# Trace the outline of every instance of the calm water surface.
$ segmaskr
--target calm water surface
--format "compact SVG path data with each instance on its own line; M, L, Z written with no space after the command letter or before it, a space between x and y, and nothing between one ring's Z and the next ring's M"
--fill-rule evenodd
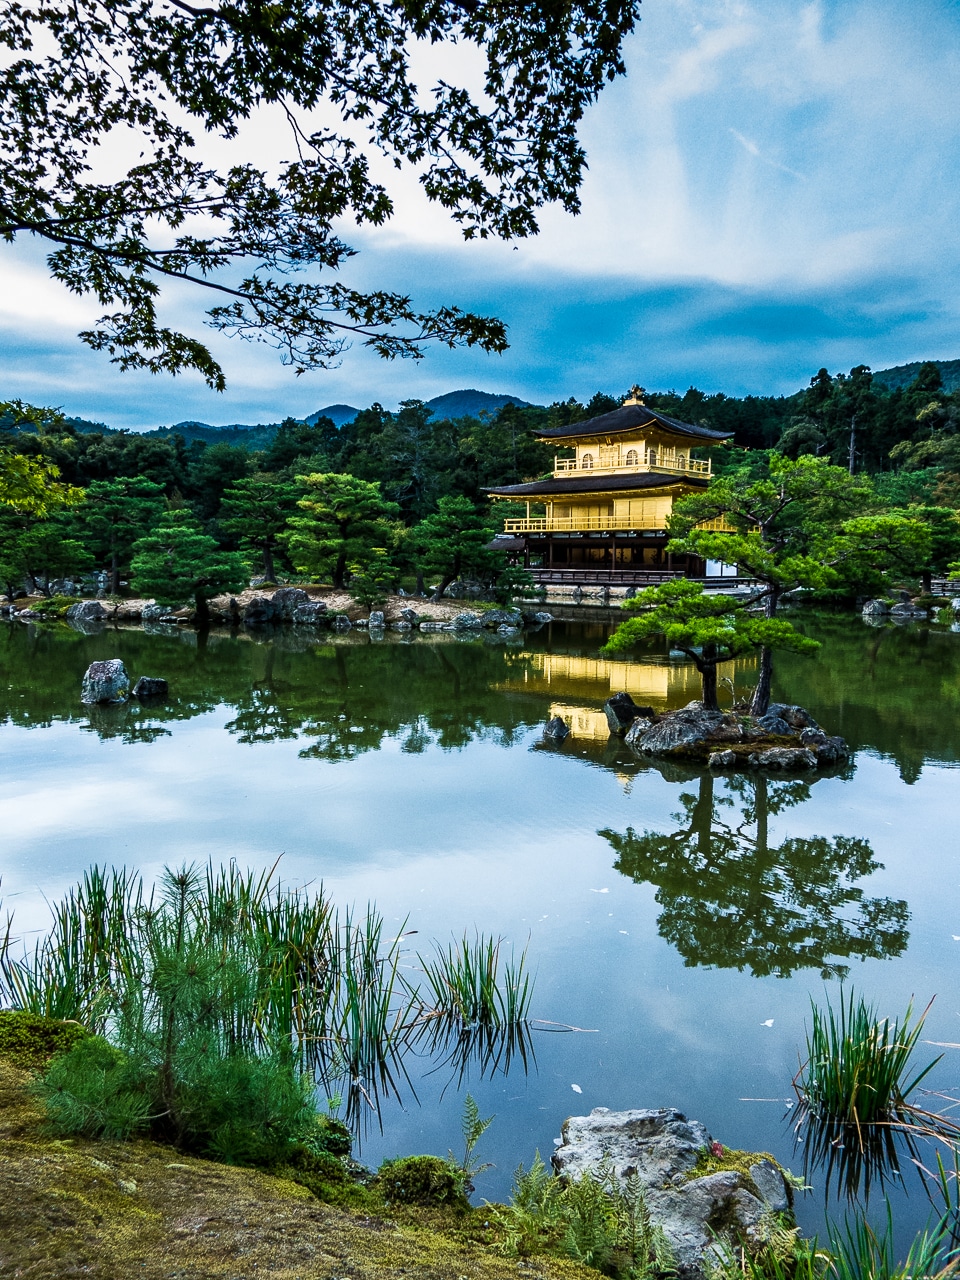
M662 709L696 697L697 673L656 653L631 663L599 659L608 623L554 623L519 643L434 637L263 638L110 631L95 636L15 625L0 628L0 822L4 905L15 910L19 933L45 927L46 907L94 862L139 866L149 878L166 863L235 859L243 866L280 865L290 883L321 882L340 903L376 902L389 921L419 931L413 945L480 927L526 947L536 972L535 1016L588 1029L579 1034L536 1034L536 1069L468 1083L485 1113L498 1115L478 1153L497 1165L481 1178L477 1197L505 1196L514 1166L552 1148L564 1117L592 1109L673 1105L701 1119L725 1145L768 1150L798 1168L785 1112L810 1006L845 975L890 1014L938 995L927 1025L930 1040L960 1042L960 860L956 835L960 818L960 635L927 628L868 628L857 619L819 616L801 624L825 644L816 657L780 660L776 696L809 706L825 728L848 738L856 757L840 774L809 783L710 778L698 770L643 764L607 735L601 701L619 688ZM362 1146L364 1159L456 1147L463 1090L440 1073L415 1079L421 1105L392 1106ZM78 688L90 660L121 656L130 673L167 676L173 698L159 710L81 708ZM923 1223L930 1209L914 1185L895 1205L903 1233ZM575 729L561 752L540 747L540 725L559 712ZM960 1089L960 1052L948 1051L931 1087ZM804 1227L818 1230L823 1212L822 1186L799 1207ZM751 679L744 665L727 673L740 686Z

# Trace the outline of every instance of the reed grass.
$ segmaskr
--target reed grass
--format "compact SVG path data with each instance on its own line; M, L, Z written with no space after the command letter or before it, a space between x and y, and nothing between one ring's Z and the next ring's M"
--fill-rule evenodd
M913 1060L930 1004L915 1018L911 1002L902 1018L881 1017L877 1009L852 990L841 995L836 1008L828 1001L824 1010L812 1002L812 1026L806 1042L807 1058L793 1082L799 1103L794 1132L805 1141L805 1167L808 1173L817 1167L825 1170L828 1188L834 1175L850 1196L869 1191L872 1179L899 1178L902 1153L919 1164L918 1140L927 1138L950 1144L960 1140L960 1127L944 1116L918 1106L910 1098L941 1059L942 1055L920 1067Z
M471 1063L483 1072L501 1069L517 1056L526 1064L532 987L525 956L501 958L502 942L482 935L451 944L429 960L418 957L421 980L401 976L402 936L387 938L383 918L372 905L360 913L338 911L320 887L313 892L282 886L275 866L266 872L243 872L233 863L223 867L165 869L156 887L148 891L138 873L94 868L52 908L51 929L30 948L17 946L10 919L0 943L0 1004L60 1019L73 1019L119 1044L149 1046L149 1052L169 1063L176 1044L200 1030L224 1053L279 1055L323 1086L328 1095L343 1095L349 1120L378 1115L382 1100L413 1089L404 1061L411 1049L436 1053L462 1075Z

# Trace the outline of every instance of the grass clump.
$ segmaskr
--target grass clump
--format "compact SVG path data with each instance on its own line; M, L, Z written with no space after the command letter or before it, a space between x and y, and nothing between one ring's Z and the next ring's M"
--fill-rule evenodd
M78 603L78 597L74 597L62 595L53 595L31 605L31 611L46 617L61 618L65 616L68 609L73 605Z
M522 1165L516 1170L510 1204L488 1206L501 1253L522 1258L544 1253L557 1253L571 1258L619 1280L640 1280L672 1273L675 1269L670 1248L661 1230L651 1222L638 1175L633 1174L621 1183L610 1163L567 1183L552 1176L538 1152L528 1172Z

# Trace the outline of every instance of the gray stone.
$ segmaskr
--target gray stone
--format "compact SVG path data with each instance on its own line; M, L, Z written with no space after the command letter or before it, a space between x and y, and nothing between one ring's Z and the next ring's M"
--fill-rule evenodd
M292 622L296 625L318 626L324 625L328 622L326 602L320 601L308 601L297 606L292 615Z
M140 700L156 699L168 696L169 688L167 680L162 678L141 676L137 681L132 691L132 696Z
M906 620L917 617L924 617L928 616L928 611L924 609L916 609L910 602L902 602L893 606L890 612L891 618L899 620Z
M641 738L649 729L653 727L654 721L652 718L646 715L638 715L627 730L624 736L624 741L627 746L632 747L636 746Z
M800 730L807 728L818 728L817 722L805 709L797 705L789 704L770 703L766 714L777 716L786 722L791 729Z
M256 596L251 599L246 606L243 613L243 620L246 625L254 626L265 625L278 621L280 617L278 607L274 605L273 600L266 597Z
M400 611L399 618L413 625L417 624L420 620L419 616L414 609L407 607Z
M379 610L372 610L369 615L368 624L371 629L383 629L385 625L385 616L383 611Z
M505 623L500 625L496 629L496 633L501 636L506 637L516 637L522 634L520 627Z
M70 606L66 612L66 619L71 622L86 622L103 621L107 616L106 612L101 604L95 600L86 600Z
M398 621L388 624L390 630L401 632L411 632L413 623L405 620Z
M822 729L804 729L800 735L801 744L816 755L818 765L831 765L847 757L849 749L844 739L837 736L828 736Z
M523 620L523 613L518 609L512 609L499 608L486 611L483 616L483 626L492 629L496 629L503 625L514 627L519 627Z
M738 754L732 750L725 750L713 752L709 757L708 766L712 769L735 768L738 762Z
M757 718L757 724L764 729L767 734L778 736L790 736L793 731L789 723L780 716L772 712L768 712L764 715Z
M353 625L348 615L338 614L333 618L333 629L341 633L350 631Z
M559 716L555 716L546 722L543 731L543 740L559 745L566 739L570 731L565 721Z
M818 758L813 751L802 747L793 748L787 747L773 747L751 754L749 758L751 766L767 770L785 770L789 771L808 770L817 767Z
M419 629L423 632L439 632L445 630L445 625L442 621L432 620L424 620L419 623Z
M283 587L274 592L272 602L278 618L284 621L292 621L296 610L299 606L311 603L310 597L307 592L299 588Z
M119 658L92 662L84 675L81 693L81 702L88 705L100 703L120 703L126 701L130 687L130 681L123 663Z
M890 605L885 601L876 599L872 599L865 602L862 608L862 614L869 617L885 615L890 612Z
M141 616L141 621L156 621L166 616L167 610L161 605L154 603L150 603L142 607Z
M370 626L369 619L363 618L359 618L354 620L352 625L358 629L365 630Z
M545 611L537 611L533 612L523 612L523 621L528 624L534 626L543 625L553 621L553 615Z
M725 720L723 713L705 711L701 709L684 709L656 722L633 746L646 754L656 754L687 750L717 739Z
M748 1239L771 1209L789 1213L792 1195L781 1172L770 1161L758 1159L749 1177L736 1169L724 1170L693 1178L699 1152L713 1144L704 1125L671 1108L615 1112L599 1107L586 1117L572 1117L563 1124L561 1144L552 1156L555 1173L569 1181L607 1166L621 1182L637 1174L652 1222L662 1230L673 1253L678 1274L686 1280L696 1280L709 1274L724 1248L735 1248L743 1235Z
M483 619L478 615L471 612L463 612L454 617L454 626L459 630L480 630L483 626Z

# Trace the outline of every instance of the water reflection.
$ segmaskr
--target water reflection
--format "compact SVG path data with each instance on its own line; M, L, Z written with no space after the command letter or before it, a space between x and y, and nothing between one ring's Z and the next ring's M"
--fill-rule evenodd
M884 958L901 954L907 945L909 912L905 900L867 896L857 883L881 868L868 841L850 837L793 837L771 846L769 828L771 818L808 800L815 781L777 781L745 775L719 779L701 770L696 789L680 793L681 810L673 816L679 827L671 832L601 830L616 854L615 869L637 882L656 884L660 935L677 949L687 965L747 969L756 975L786 977L803 968L818 968L824 978L846 976L850 959Z

